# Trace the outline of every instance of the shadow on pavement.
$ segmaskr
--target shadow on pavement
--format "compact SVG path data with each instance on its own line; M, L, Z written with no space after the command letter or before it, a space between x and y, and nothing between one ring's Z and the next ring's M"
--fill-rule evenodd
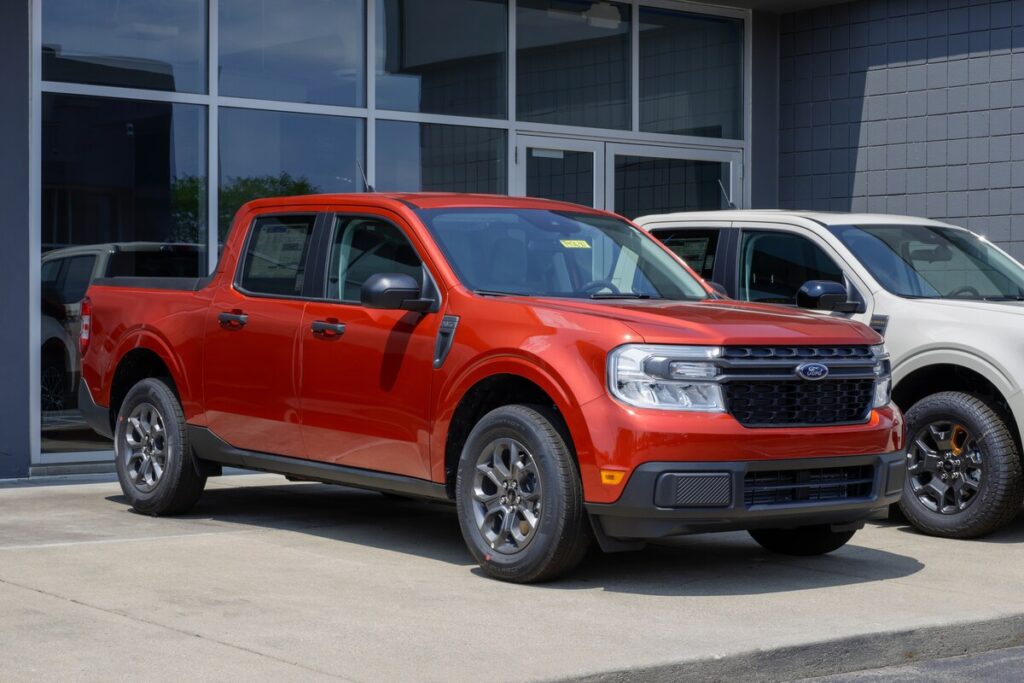
M850 545L827 557L798 558L769 554L742 532L684 537L651 545L641 551L607 555L594 549L577 570L564 579L542 587L559 590L601 588L607 591L638 594L694 596L767 594L887 580L908 576L921 570L924 565L916 559L891 552L858 546L856 535ZM292 531L426 558L466 568L483 577L464 545L453 505L390 498L379 494L342 487L317 484L291 484L279 486L210 487L190 513L176 519ZM107 501L128 504L122 495L107 497Z
M1005 544L1014 543L1024 543L1024 507L1015 519L1005 527L987 536L974 539L966 539L972 542ZM904 533L917 534L921 533L912 526L903 515L893 515L888 521L878 523L884 526L893 527Z

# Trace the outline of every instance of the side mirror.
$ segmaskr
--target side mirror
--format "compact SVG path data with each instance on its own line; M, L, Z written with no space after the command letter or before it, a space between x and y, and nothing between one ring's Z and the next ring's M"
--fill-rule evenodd
M847 302L848 295L846 287L840 283L823 280L811 280L803 284L796 294L796 305L803 308L832 311Z
M433 300L420 298L421 288L415 279L407 274L393 273L378 273L370 276L363 284L360 293L360 302L362 306L373 309L394 310L426 311L434 304Z
M730 298L728 293L725 287L721 284L717 282L711 281L706 281L706 283L715 293L719 295L723 298Z

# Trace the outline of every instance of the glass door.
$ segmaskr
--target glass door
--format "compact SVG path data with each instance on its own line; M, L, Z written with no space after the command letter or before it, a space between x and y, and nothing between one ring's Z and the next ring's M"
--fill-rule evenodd
M604 143L598 141L539 137L533 136L518 136L516 144L516 170L512 194L564 201L599 208L605 206L604 157Z
M608 143L605 158L606 208L631 219L650 214L683 211L717 210L743 206L741 174L741 155L740 151L690 150L643 145Z

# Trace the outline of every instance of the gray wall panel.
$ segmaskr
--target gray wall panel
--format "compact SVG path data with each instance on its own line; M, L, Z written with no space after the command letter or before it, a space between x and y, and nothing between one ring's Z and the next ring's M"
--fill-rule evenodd
M29 214L29 101L30 94L29 0L14 0L0 4L0 140L0 206L5 207L2 233L3 247L0 251L0 291L4 292L0 330L0 472L0 478L28 476L31 446L30 378L35 371L30 358L30 319L32 298L29 268L30 259L39 259L38 254L30 253Z
M900 0L863 0L785 15L780 19L779 202L782 207L919 214L969 227L1002 245L1019 258L1024 258L1024 200L1018 198L1024 185L1024 0L932 0L923 3Z

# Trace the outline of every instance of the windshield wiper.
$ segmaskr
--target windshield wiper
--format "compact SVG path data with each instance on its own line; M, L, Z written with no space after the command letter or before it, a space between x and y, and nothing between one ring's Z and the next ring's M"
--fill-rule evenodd
M483 296L523 296L523 294L512 292L508 292L492 290L480 289L474 289L472 293Z
M983 300L988 301L1024 301L1024 295L1009 295L1005 296L983 297Z
M652 297L647 294L632 292L623 292L619 293L595 293L590 295L590 299L651 299Z

